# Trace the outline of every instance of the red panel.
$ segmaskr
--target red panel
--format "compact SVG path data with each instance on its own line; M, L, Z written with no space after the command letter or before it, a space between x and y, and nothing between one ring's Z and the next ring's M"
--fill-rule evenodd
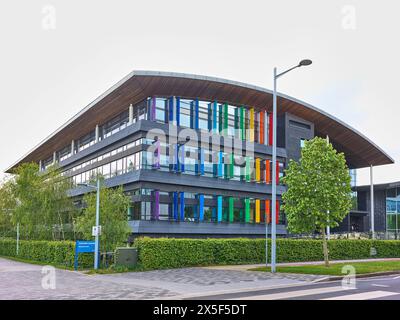
M279 222L279 202L277 199L276 204L276 224L280 223Z
M269 132L268 131L269 137L269 141L268 145L272 145L273 143L273 120L272 113L270 113L269 116L269 124L268 128Z
M279 161L276 161L276 183L278 186L279 182Z

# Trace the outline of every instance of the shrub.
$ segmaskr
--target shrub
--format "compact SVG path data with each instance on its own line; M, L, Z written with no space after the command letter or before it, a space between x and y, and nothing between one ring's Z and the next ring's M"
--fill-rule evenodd
M75 242L69 241L47 241L25 240L19 240L19 255L16 254L16 240L12 239L0 239L0 255L2 256L13 257L54 265L66 267L70 268L74 266ZM93 254L79 254L79 267L89 267L93 265Z
M238 264L265 263L265 239L185 239L163 238L145 238L137 238L134 244L137 248L139 264L145 269L156 269L213 265ZM328 245L332 260L344 260L391 257L400 257L400 241L390 240L329 240ZM322 240L286 239L277 239L277 262L323 261L322 247ZM377 255L371 255L371 248L375 248ZM269 240L269 249L271 244Z

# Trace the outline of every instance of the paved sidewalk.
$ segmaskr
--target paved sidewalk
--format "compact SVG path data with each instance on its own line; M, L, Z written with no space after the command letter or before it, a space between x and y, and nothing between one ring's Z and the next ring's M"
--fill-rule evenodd
M256 268L265 266L265 264L247 264L245 265L232 265L216 266L212 266L206 267L204 268L219 270L227 270L246 271L253 268ZM366 259L344 260L336 260L330 261L331 264L340 263L348 263L350 264L355 262L359 262L382 261L400 261L400 258L379 258L375 259ZM282 263L277 263L277 266L290 266L311 265L324 264L324 261L312 261L310 262L304 262Z
M102 275L89 275L79 272L55 269L55 289L47 289L41 285L46 279L46 274L42 273L44 266L18 262L6 259L0 258L0 299L131 299L179 299L192 296L215 294L226 292L233 292L305 284L321 279L321 276L306 275L272 274L265 272L251 272L240 270L219 270L208 268L189 268L126 273Z

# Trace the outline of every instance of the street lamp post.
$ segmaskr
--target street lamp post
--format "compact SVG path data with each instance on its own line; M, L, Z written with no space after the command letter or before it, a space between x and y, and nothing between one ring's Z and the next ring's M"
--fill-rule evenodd
M271 224L272 222L271 231L271 272L274 273L276 272L276 176L277 172L276 167L276 161L277 129L277 79L292 70L299 67L304 66L309 66L313 61L306 59L303 60L297 65L277 75L277 67L274 68L273 83L273 113L272 126L273 130L272 159L272 214ZM268 225L266 228L266 239L268 235ZM267 258L267 252L266 254L266 260Z

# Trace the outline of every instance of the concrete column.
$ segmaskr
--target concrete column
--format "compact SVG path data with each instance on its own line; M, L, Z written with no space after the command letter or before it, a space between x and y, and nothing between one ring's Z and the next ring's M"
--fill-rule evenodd
M74 153L75 146L75 142L73 139L71 142L71 157Z
M39 172L42 171L42 160L39 160Z
M129 109L129 119L128 121L130 122L128 122L130 126L133 122L133 106L134 105L130 104Z
M55 152L53 152L53 165L56 163L57 159L57 153Z
M95 130L95 143L98 143L100 138L100 132L99 125L96 125Z
M374 220L374 194L373 175L373 165L371 165L370 168L370 202L371 210L370 208L371 220L371 228L372 238L375 239L375 235Z

